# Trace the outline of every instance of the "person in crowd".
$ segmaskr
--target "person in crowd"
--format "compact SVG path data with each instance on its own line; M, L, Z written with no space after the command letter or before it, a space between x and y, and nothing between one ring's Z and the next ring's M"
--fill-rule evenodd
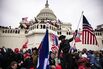
M56 69L55 57L55 54L52 52L50 52L49 62L50 64L50 69Z
M73 68L72 64L72 60L73 62L72 57L72 56L69 52L71 45L70 47L70 42L74 40L73 39L76 37L77 33L77 29L75 32L75 33L72 38L68 39L64 39L67 37L63 35L62 34L59 38L59 40L61 40L59 49L58 54L58 60L60 57L61 50L63 53L63 63L62 68L65 69L73 69L72 66Z
M100 62L102 69L103 69L103 50L101 50L100 53Z
M96 59L95 63L96 69L102 69L102 67L100 61L100 55L99 51L96 51L95 56L96 54Z
M78 65L77 62L79 59L80 58L78 53L77 50L73 50L75 51L72 53L73 63L72 61L73 65L73 69L78 69Z
M36 48L33 49L32 58L34 66L35 69L37 65L38 55L38 49Z
M82 53L81 57L83 57L87 58L87 49L85 47L82 51Z
M10 48L6 48L5 56L4 54L3 56L3 60L2 65L3 69L6 69L12 61L15 61L14 55L15 57L13 50Z
M7 52L7 48L6 50L5 46L2 47L3 55Z
M95 65L96 57L94 53L94 51L90 51L92 50L88 51L88 58L92 69L95 69Z
M78 61L78 69L91 69L88 58L84 57L80 57L80 59Z
M15 60L18 64L18 68L21 68L23 63L24 58L23 60L23 53L18 49L20 48L15 48L14 51L14 56L13 56Z
M2 66L2 61L3 63L2 59L3 61L2 49L0 47L0 69Z
M26 52L24 55L24 59L23 64L22 66L27 69L34 68L34 67L30 53Z
M70 52L70 47L68 39L65 39L65 36L63 35L60 37L58 38L62 40L60 44L59 51L54 51L50 52L49 57L50 65L50 69L103 69L103 52L102 50L98 51L95 51L91 50L87 51L87 49L83 49L82 51L75 50L72 52ZM15 48L14 51L10 48L6 48L2 47L4 48L0 48L0 68L3 69L36 69L38 54L38 50L37 48L27 49L26 51L22 52L19 51L19 48ZM59 57L60 61L56 61L58 60L57 57L58 59ZM74 37L70 39L72 41ZM66 46L66 41L68 41L67 44Z
M6 69L17 69L18 66L16 61L12 61L10 64L10 66Z

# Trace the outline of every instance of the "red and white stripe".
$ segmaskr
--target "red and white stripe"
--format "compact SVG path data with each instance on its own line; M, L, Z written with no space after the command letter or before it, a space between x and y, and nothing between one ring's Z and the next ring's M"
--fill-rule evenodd
M82 36L82 44L87 44L98 45L96 38L96 37L91 26L91 25L86 24L86 26L84 23L83 27Z

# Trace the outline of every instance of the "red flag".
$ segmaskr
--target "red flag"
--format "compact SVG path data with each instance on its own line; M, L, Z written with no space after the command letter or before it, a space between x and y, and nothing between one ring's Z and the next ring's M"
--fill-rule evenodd
M75 42L81 42L80 35L81 37L81 33L78 32L76 38L75 37Z
M81 41L80 37L82 33L78 32L77 31L77 35L74 40L76 41L74 42L81 42ZM73 35L75 34L74 32Z
M82 44L87 44L98 45L98 43L95 35L93 29L84 15L83 16L83 25L82 38Z
M27 46L28 42L28 40L23 44L22 49L24 49L28 48L28 44Z

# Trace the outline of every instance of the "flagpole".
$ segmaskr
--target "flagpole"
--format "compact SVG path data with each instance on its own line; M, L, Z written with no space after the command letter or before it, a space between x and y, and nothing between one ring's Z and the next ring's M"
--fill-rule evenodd
M84 11L82 11L79 21L77 26L77 30L78 30L80 23L80 22L83 17L83 15Z
M77 27L76 31L77 29L77 33L76 33L77 35L79 28L78 30L80 23L80 22L83 17L83 15L84 11L83 10L80 17ZM76 42L74 42L73 47L75 45L76 48Z

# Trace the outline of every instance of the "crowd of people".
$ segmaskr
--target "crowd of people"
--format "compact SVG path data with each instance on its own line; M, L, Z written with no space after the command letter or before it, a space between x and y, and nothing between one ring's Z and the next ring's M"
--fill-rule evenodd
M25 50L25 52L22 50L17 49L19 48L15 48L14 51L12 49L3 47L4 48L0 48L0 68L3 69L35 69L37 64L38 53L38 49L37 48L33 48L31 49Z
M70 42L73 41L73 38L74 40L77 34L74 34L72 38L68 39L64 39L67 37L63 35L62 34L59 38L60 42L61 41L59 46L58 49L59 50L56 50L50 51L49 56L49 61L50 69L103 69L103 50L98 51L88 50L84 48L82 51L76 50L78 49L74 49L70 46ZM0 48L0 68L3 69L36 69L38 60L39 49L35 47L36 48L28 49L24 51L24 49L20 49L16 48L13 50L11 48L7 48L4 47ZM77 29L75 32L77 33Z
M85 49L85 48L81 51L80 51L76 49L71 48L70 44L69 43L76 37L76 33L72 38L68 39L65 39L66 36L62 35L59 38L59 40L61 40L59 47L59 49L57 50L50 51L49 56L49 61L50 69L103 69L103 50L96 51L90 50ZM27 51L25 48L25 52L23 49L19 50L20 49L16 48L13 50L9 48L2 47L1 49L0 47L0 68L3 69L36 69L37 66L39 50L36 47L31 49L27 49Z
M14 51L12 49L3 47L4 48L0 48L0 68L3 69L36 69L37 63L38 53L38 49L36 48L29 49L24 52L21 49L20 51L17 47ZM71 58L68 59L72 61L67 63L70 64L71 64L72 69L103 69L103 52L102 50L98 51L93 51L91 50L87 51L87 49L83 49L82 51L79 51L75 49L74 50L69 53L71 54L68 54ZM58 60L58 51L50 51L49 56L50 54L49 59L50 69L63 69L63 66L66 64L64 64L65 62L63 58L64 54L62 52L60 55L60 60Z
M59 62L59 64L60 64L62 68L60 69L103 69L103 51L99 50L100 51L95 51L91 50L87 51L88 50L84 48L82 51L79 51L75 49L75 50L70 52L70 54L68 54L69 58L68 60L68 58L64 58L64 54L62 52L60 55L60 61L58 62L57 60L57 66ZM54 63L53 65L54 62L53 60L57 59L56 58L55 55L56 54L52 52L52 54L51 55L53 63L50 64L56 67ZM66 64L69 65L70 63L71 68L65 68ZM66 62L68 61L69 59L69 62ZM66 59L67 61L65 61Z

